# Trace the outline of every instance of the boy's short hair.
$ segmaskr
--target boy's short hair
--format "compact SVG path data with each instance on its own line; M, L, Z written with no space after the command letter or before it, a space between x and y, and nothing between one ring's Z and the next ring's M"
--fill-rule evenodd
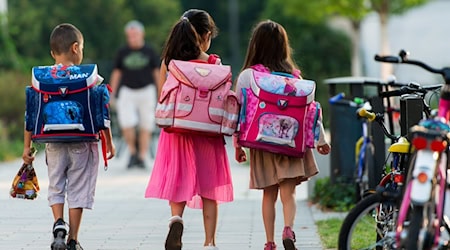
M50 36L50 48L52 52L59 55L60 54L69 52L71 46L76 42L80 42L83 38L82 34L78 28L71 24L67 23L63 23L56 26L53 30Z
M130 29L136 29L142 32L144 32L144 25L140 22L136 20L131 20L133 21L129 21L125 26L124 30L125 32Z

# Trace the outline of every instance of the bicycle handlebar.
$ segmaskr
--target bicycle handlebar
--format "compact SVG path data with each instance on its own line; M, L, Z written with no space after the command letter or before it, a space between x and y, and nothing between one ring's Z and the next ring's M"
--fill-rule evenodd
M359 116L367 119L368 121L372 121L376 119L376 114L372 112L370 112L363 108L360 108L358 112L358 114Z
M442 84L435 85L423 86L423 87L418 84L414 83L411 83L407 85L409 86L404 86L397 90L388 91L380 93L379 96L382 97L389 97L400 96L405 94L409 94L418 93L425 94L430 91L432 91L438 89L442 87Z
M446 84L450 84L450 68L448 67L444 67L440 69L431 67L425 63L418 60L410 60L406 57L408 57L409 53L404 50L401 50L398 56L385 56L375 55L374 59L376 61L388 63L409 64L418 66L430 72L442 75L444 79Z
M357 113L360 117L366 118L369 122L375 121L379 124L382 129L384 134L389 138L394 141L398 140L399 136L394 135L390 133L389 132L385 126L384 121L384 115L381 113L374 113L369 111L364 108L360 108Z

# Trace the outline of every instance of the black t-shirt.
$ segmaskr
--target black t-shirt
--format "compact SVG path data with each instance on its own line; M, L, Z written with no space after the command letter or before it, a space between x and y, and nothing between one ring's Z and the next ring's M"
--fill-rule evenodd
M135 89L144 87L150 84L154 84L155 82L153 75L154 68L159 68L160 62L159 58L156 52L149 45L144 45L143 47L137 50L133 50L127 46L121 48L118 52L114 64L114 68L121 70L122 74L120 84L127 87Z

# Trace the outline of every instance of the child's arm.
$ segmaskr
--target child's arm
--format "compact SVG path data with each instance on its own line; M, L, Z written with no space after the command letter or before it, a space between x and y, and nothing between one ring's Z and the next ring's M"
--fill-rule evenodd
M102 130L103 135L106 141L107 157L107 159L112 159L115 155L115 146L112 139L112 133L110 128L109 128Z
M233 141L233 145L235 149L235 160L240 163L243 162L245 162L247 159L246 154L242 147L237 143L237 134L234 134L232 137Z
M158 100L161 93L163 85L166 80L167 76L167 68L165 64L164 60L162 60L161 65L159 71L158 81L156 82L157 84L157 96Z
M31 164L34 160L35 158L31 152L32 141L31 140L32 132L30 131L24 130L24 147L22 157L23 161L27 164Z
M325 131L322 123L320 121L320 128L319 139L317 145L317 150L320 154L324 155L328 154L331 150L331 148L330 144L326 141L325 136Z

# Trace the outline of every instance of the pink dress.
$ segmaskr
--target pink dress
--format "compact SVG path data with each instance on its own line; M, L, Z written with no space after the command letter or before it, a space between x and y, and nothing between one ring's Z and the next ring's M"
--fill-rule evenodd
M177 202L182 202L186 201L188 206L192 208L202 208L201 197L214 200L220 203L233 201L233 190L231 174L223 137L207 137L199 135L187 134L168 133L162 130L160 136L154 166L152 172L145 194L145 198L157 198Z

